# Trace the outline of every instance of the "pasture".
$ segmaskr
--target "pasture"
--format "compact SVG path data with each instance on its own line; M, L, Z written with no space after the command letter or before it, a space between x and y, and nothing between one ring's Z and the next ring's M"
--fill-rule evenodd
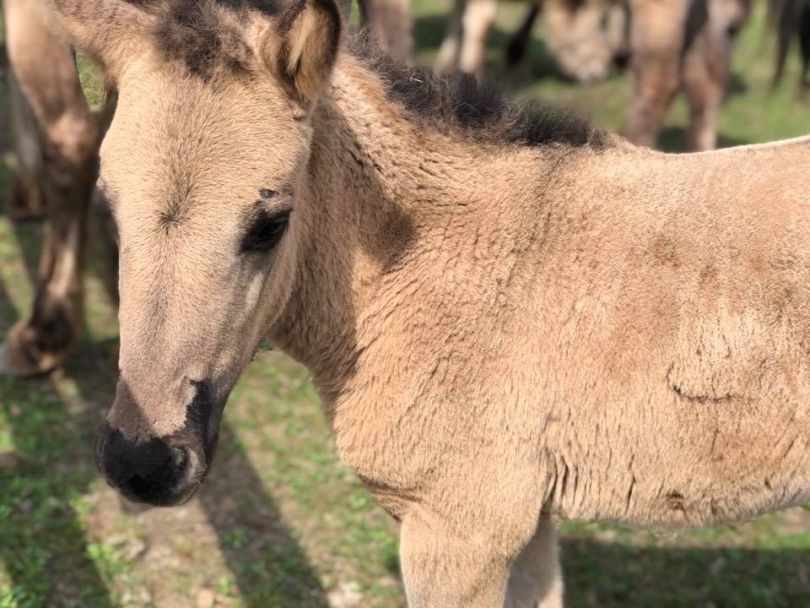
M66 366L48 377L25 381L0 378L0 607L193 606L303 607L404 606L404 599L398 579L396 527L337 458L306 371L276 351L263 350L241 379L228 404L213 472L197 497L182 508L141 510L126 505L97 477L93 457L95 427L114 390L117 334L110 245L99 237L96 217L88 254L86 330L82 344ZM810 606L810 512L797 509L743 525L673 534L569 522L563 526L562 543L568 606ZM752 22L744 32L735 56L729 98L720 121L721 144L732 146L810 133L810 102L799 99L791 78L776 93L769 90L772 50L764 33L762 7L758 5ZM569 106L613 130L622 128L631 96L628 78L616 74L605 82L584 88L557 78L542 45L539 27L526 65L502 81L517 96ZM0 334L28 313L42 227L35 224L14 225L0 213ZM415 1L415 46L417 62L430 63L443 36L449 1ZM500 74L501 50L523 11L519 5L505 5L490 38L489 74ZM679 101L669 117L661 146L677 151L683 143L684 107ZM9 186L8 124L0 124L0 193ZM92 100L99 98L99 76L82 60L83 81Z

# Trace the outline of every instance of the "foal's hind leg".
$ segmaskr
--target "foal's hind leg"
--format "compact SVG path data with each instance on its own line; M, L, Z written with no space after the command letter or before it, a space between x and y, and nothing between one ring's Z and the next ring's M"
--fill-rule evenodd
M563 608L563 582L559 559L556 532L553 522L547 518L541 518L534 536L512 565L508 586L505 608Z
M61 362L79 335L82 319L82 299L80 275L87 207L96 178L99 128L81 91L71 49L55 34L46 2L27 0L4 0L9 66L19 85L19 90L35 123L19 146L20 161L35 179L44 199L49 223L39 267L35 300L31 317L15 326L0 349L0 372L28 375L49 371Z

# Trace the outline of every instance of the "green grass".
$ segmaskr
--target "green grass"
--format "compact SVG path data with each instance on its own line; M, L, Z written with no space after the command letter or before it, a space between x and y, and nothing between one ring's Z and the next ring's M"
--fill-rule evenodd
M228 404L215 466L199 497L181 509L138 511L126 506L98 479L93 462L93 435L100 413L114 395L116 342L115 310L105 285L109 282L108 254L97 228L90 245L87 291L88 330L78 350L65 367L50 377L24 381L0 378L0 608L208 605L262 607L327 606L330 593L353 588L363 594L358 606L402 607L405 601L398 578L396 527L337 458L306 371L276 352L263 352L245 373ZM742 526L708 529L675 535L567 521L561 530L569 606L810 606L810 513L795 509ZM722 116L720 132L723 144L755 142L810 133L810 105L800 101L790 80L774 94L769 89L770 51L762 32L762 13L758 10L736 53L732 90ZM574 107L604 127L620 131L625 121L631 84L619 74L591 87L578 87L555 76L538 34L530 48L530 62L503 81L516 95ZM41 229L37 224L15 225L0 214L0 335L28 312ZM448 2L416 1L416 49L418 62L431 62L444 31ZM490 73L499 73L501 48L523 11L518 4L503 6L488 54ZM682 145L686 111L679 100L668 118L662 145L675 151ZM81 58L82 80L93 103L100 101L100 78ZM0 116L0 158L9 147L7 122ZM9 186L8 169L0 162L0 194Z

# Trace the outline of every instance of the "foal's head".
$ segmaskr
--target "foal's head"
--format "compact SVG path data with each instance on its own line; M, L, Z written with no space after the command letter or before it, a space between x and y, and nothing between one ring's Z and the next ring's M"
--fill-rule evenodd
M99 464L108 481L132 499L155 504L172 505L189 498L204 478L211 459L224 402L269 324L277 319L291 291L300 221L295 206L307 188L304 173L309 154L310 136L308 115L329 78L338 48L340 16L331 0L53 0L76 41L99 60L119 92L117 112L102 146L100 185L111 201L120 242L120 381L99 442Z

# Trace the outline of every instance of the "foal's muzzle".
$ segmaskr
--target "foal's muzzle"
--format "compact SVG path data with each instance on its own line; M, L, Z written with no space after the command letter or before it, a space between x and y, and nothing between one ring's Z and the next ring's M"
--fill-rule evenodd
M109 484L119 490L128 499L157 506L172 506L185 502L193 495L204 477L206 462L204 451L193 442L185 441L182 437L152 438L142 441L129 441L118 431L105 426L101 432L97 455L99 468Z

